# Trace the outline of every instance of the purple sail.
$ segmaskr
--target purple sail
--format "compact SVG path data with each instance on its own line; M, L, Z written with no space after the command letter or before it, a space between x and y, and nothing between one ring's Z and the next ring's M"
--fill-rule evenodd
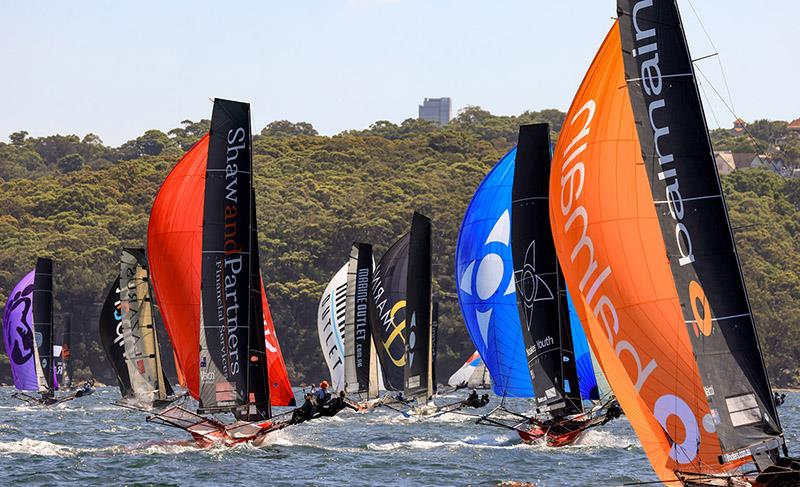
M30 271L16 286L11 292L4 311L3 320L3 334L5 347L10 361L15 387L20 390L37 391L39 387L36 370L35 357L35 338L33 326L33 305L34 271Z

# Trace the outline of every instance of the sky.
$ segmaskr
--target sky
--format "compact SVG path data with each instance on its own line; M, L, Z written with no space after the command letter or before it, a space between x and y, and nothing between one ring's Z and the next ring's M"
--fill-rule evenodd
M547 108L567 109L616 12L612 0L412 0L150 1L51 0L31 2L0 0L0 51L3 67L0 76L0 139L20 129L36 135L96 133L108 144L117 146L154 128L166 131L189 119L210 118L212 97L250 101L255 131L274 120L310 121L320 133L329 135L350 129L362 129L381 119L398 123L417 116L417 107L425 97L451 96L454 111L473 104L497 114L510 115ZM700 76L710 126L730 126L734 118L728 108L747 121L762 118L790 120L800 117L800 65L796 40L800 3L795 0L678 0L694 59L715 53L719 55L695 63L710 81Z

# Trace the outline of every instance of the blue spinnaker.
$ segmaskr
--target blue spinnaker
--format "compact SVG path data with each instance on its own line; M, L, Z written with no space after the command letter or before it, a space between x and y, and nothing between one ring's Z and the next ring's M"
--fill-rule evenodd
M579 382L580 393L583 400L598 400L599 396L597 380L595 375L588 341L574 306L571 296L567 292L572 339L575 359Z
M491 376L494 391L498 396L513 397L534 397L533 388L527 362L515 291L513 261L510 236L511 195L512 191L516 148L505 155L486 176L475 192L467 209L460 229L456 251L456 277L458 296L466 327Z

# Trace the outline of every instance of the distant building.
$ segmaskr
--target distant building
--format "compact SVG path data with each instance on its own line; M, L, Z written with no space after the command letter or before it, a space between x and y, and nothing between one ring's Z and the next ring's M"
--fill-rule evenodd
M451 117L451 100L448 96L441 98L425 98L423 104L419 106L419 119L431 121L440 125L446 125L449 121Z
M765 167L772 168L774 164L768 164L769 158L765 155L760 155L753 153L734 153L731 151L717 151L715 154L715 160L718 172L722 175L727 174L739 169L758 167Z
M789 130L794 131L800 132L800 118L799 118L789 123L788 128Z

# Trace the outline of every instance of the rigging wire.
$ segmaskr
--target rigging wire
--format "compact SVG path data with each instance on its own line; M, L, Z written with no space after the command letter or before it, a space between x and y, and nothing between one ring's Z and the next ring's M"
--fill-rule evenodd
M688 3L691 9L698 21L700 26L713 49L716 54L716 56L720 69L725 87L731 107L734 106L733 100L730 89L720 55L719 56L719 51L714 43L701 18L694 6L691 0L687 0Z

